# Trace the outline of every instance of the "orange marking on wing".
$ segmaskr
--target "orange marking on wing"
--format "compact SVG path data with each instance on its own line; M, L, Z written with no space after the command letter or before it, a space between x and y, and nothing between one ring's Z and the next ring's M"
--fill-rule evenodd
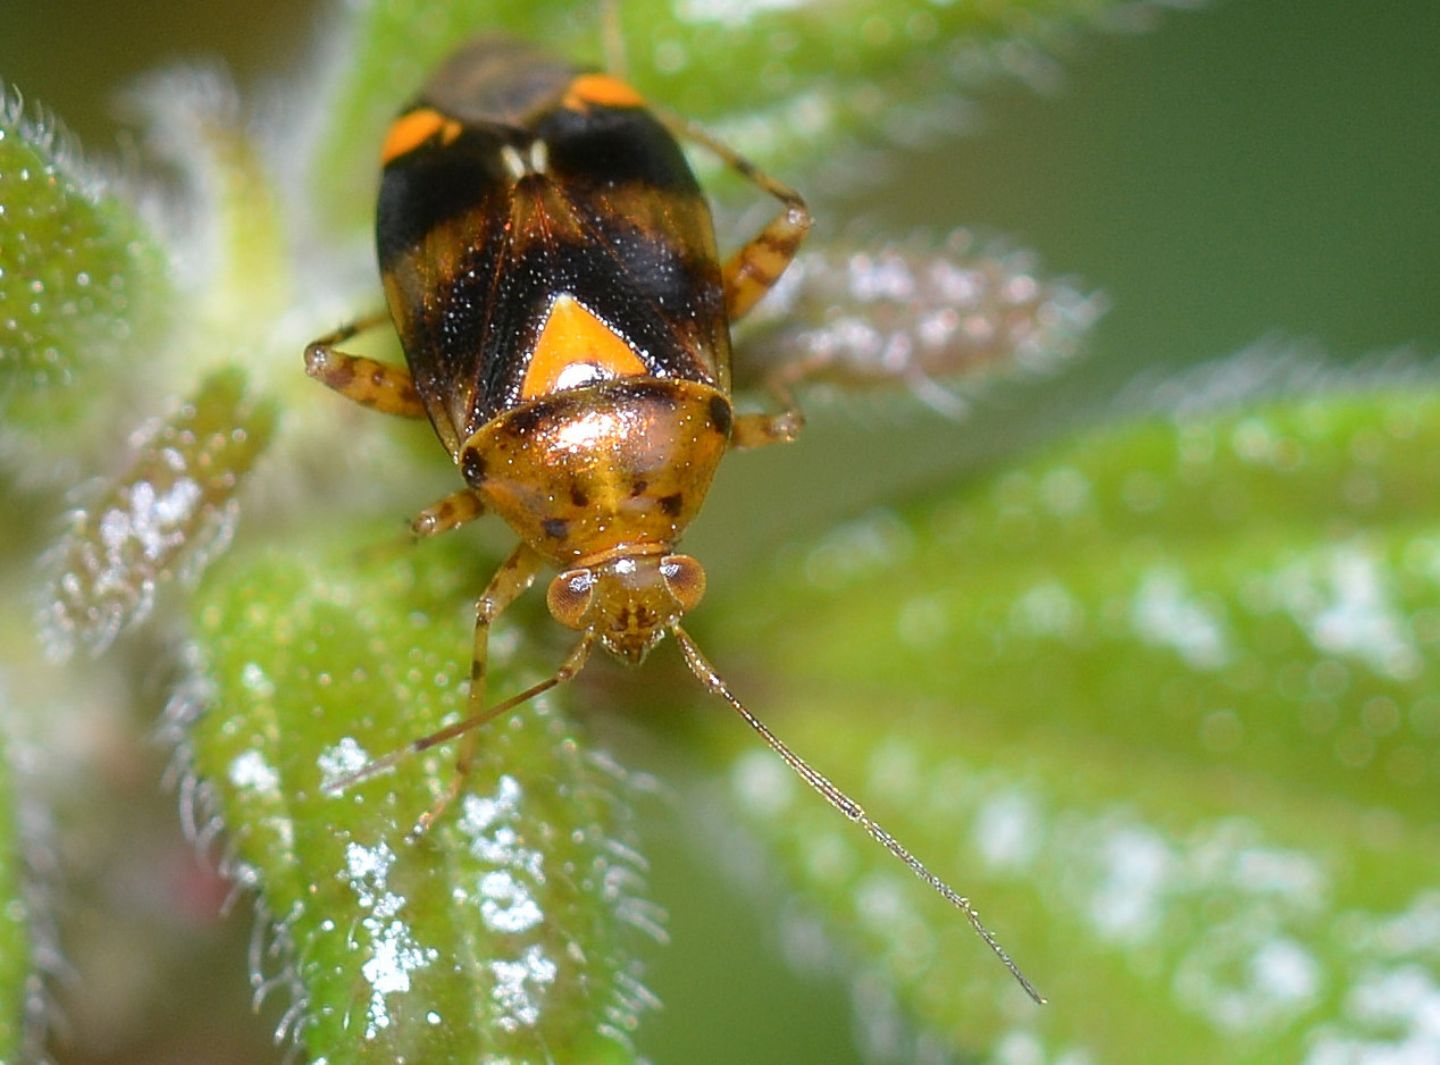
M382 147L381 160L383 165L413 150L439 132L445 145L451 143L463 131L460 123L446 117L433 109L423 108L401 116L391 125Z
M649 370L630 346L617 333L571 296L562 294L553 302L549 315L532 352L521 390L522 399L530 399L612 378L649 374Z
M584 110L590 105L610 107L644 107L644 99L629 85L611 76L602 74L587 74L578 76L572 81L562 101L563 106L572 110Z

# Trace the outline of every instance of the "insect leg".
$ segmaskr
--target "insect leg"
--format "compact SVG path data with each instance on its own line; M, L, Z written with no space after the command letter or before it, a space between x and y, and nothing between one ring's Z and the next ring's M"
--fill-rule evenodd
M476 603L476 622L474 632L467 719L482 718L486 713L485 703L489 632L494 619L512 602L530 586L544 561L529 545L520 544L497 571ZM444 794L418 821L416 832L424 832L459 795L470 770L480 733L472 728L466 733L457 756L455 770Z
M812 223L812 215L800 193L755 167L752 163L694 124L665 112L656 112L673 132L706 148L733 169L780 201L783 208L765 227L738 250L724 265L722 277L728 319L733 322L747 313L780 278L794 258ZM783 409L777 414L745 414L735 420L731 445L742 449L795 440L805 421L785 382L774 377L767 383Z
M360 549L361 557L377 561L389 559L410 548L419 541L442 534L483 516L485 509L481 498L467 487L453 493L421 511L410 523L410 535L396 537Z
M734 419L731 436L731 447L742 449L756 448L772 444L791 442L797 437L804 424L804 415L795 402L788 387L772 379L770 387L782 409L777 413L750 413L739 415Z
M484 503L473 489L465 488L451 494L421 511L411 522L412 533L417 540L432 537L459 527L482 516L484 512Z
M623 81L628 79L628 67L620 13L622 0L600 0L599 9L600 25L607 72Z
M385 413L408 417L424 417L426 413L408 369L340 351L334 346L389 321L388 314L380 312L351 323L310 343L305 350L306 373L349 399L363 406Z
M704 147L744 177L780 201L783 208L764 228L737 251L722 268L727 315L732 322L744 315L779 279L794 258L812 223L812 217L804 200L798 192L760 170L743 157L694 124L662 112L661 117L676 133Z
M357 770L323 784L324 791L331 794L339 794L348 788L395 766L406 758L470 732L574 677L583 667L593 645L594 634L587 632L571 651L556 672L546 679L476 714L421 738L368 763ZM424 830L434 820L427 812L413 836Z

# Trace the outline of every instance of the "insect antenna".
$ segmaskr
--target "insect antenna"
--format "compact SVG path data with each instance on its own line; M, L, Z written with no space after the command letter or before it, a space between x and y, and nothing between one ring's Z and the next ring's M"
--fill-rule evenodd
M552 676L480 712L410 743L368 763L357 770L325 783L322 789L331 794L337 794L354 785L392 767L403 760L479 727L574 677L585 664L594 641L593 633L587 632Z
M1047 1002L984 924L968 898L959 894L937 875L933 873L865 812L863 808L794 752L744 706L710 664L691 637L676 624L671 629L692 672L712 692L725 700L800 777L848 819L860 825L877 841L948 902L963 913L973 929L1004 965L1033 1001L1040 1005Z
M623 80L628 79L628 66L620 13L621 0L601 0L599 7L600 25L606 64L606 72Z

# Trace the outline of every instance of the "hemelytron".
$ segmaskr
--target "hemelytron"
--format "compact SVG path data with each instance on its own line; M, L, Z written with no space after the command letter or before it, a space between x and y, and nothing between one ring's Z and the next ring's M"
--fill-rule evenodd
M338 784L342 788L415 752L464 735L450 787L418 825L431 825L464 786L482 724L579 673L595 644L634 664L668 634L701 684L727 702L800 777L958 908L1036 1002L1042 998L982 924L970 903L933 874L838 788L789 749L739 701L680 624L706 589L701 563L675 550L726 451L794 440L804 422L787 389L773 382L776 413L736 413L732 404L730 328L777 281L795 255L812 221L802 197L701 132L656 113L628 83L603 73L582 71L514 41L486 37L463 48L441 67L384 138L376 230L379 262L391 320L402 342L408 369L339 351L335 345L384 322L383 314L354 323L307 346L307 373L355 402L387 413L429 419L466 485L422 512L412 525L417 538L437 535L491 512L506 520L521 541L478 597L467 718L371 764ZM559 570L546 592L550 613L581 637L550 679L489 706L485 699L490 626L547 565ZM678 145L681 137L698 143L781 203L774 219L726 260L719 255L708 205Z

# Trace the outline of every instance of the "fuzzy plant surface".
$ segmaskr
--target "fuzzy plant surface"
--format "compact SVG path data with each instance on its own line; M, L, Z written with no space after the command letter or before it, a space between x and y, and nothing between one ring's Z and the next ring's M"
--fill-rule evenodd
M962 877L1052 1003L1035 1011L1012 989L997 991L983 953L937 899L819 808L794 780L754 750L730 747L730 790L822 913L838 915L920 1018L981 1059L1024 1052L1036 1061L1347 1062L1426 1060L1436 1049L1432 1007L1440 971L1440 838L1435 799L1439 779L1440 491L1428 463L1440 439L1440 401L1431 389L1371 389L1261 403L1240 413L1154 417L1073 440L938 498L872 513L780 557L769 576L785 590L730 633L728 650L760 663L789 739L821 765L842 765L879 820Z
M22 1050L34 1049L25 1046L25 989L34 965L34 953L30 939L29 910L23 887L24 870L20 858L24 847L19 837L14 798L7 757L6 768L0 769L0 815L3 819L4 838L0 841L7 859L0 866L0 987L4 987L6 1011L0 1021L0 1061L17 1061Z
M338 792L328 785L464 715L474 600L506 548L466 532L414 547L401 520L461 485L428 428L372 416L305 379L299 354L308 341L381 302L368 250L379 146L386 124L451 48L481 33L515 33L583 63L603 63L602 27L560 2L373 3L347 4L306 76L304 114L252 109L217 72L158 74L135 94L148 118L145 152L166 180L108 173L9 93L0 102L0 449L6 497L1 702L9 735L68 752L106 702L131 734L136 703L165 713L185 827L259 912L247 976L301 1059L319 1063L639 1062L656 1002L646 971L658 951L703 951L704 944L668 940L634 806L652 787L591 738L592 689L559 688L486 727L464 791L428 832L414 827L450 783L453 751L442 746ZM985 917L1052 1003L1031 1004L954 910L823 802L686 674L660 671L645 701L664 710L707 710L686 741L719 788L666 783L765 850L761 878L826 924L833 954L892 1001L917 1059L1030 1063L1419 1061L1436 1048L1433 1005L1440 990L1435 643L1440 640L1440 489L1427 473L1440 436L1440 407L1425 384L1407 389L1345 386L1287 394L1252 409L1175 403L844 524L711 592L695 628L744 699L938 873L984 904ZM629 77L646 96L702 123L796 186L850 187L890 145L956 133L966 91L987 79L1031 77L1058 42L1137 8L1094 0L746 4L706 0L626 0L619 23ZM956 416L970 387L1055 368L1077 351L1100 303L963 231L866 240L825 231L823 221L805 257L738 334L737 379L750 382L787 368L830 391L889 389ZM51 789L6 762L0 779L0 1064L34 1059L37 942L17 794L59 805L107 801L95 788ZM566 650L557 627L525 599L492 638L490 691L498 698L549 675ZM722 246L743 241L758 193L695 156L721 204ZM398 360L393 338L360 349Z

